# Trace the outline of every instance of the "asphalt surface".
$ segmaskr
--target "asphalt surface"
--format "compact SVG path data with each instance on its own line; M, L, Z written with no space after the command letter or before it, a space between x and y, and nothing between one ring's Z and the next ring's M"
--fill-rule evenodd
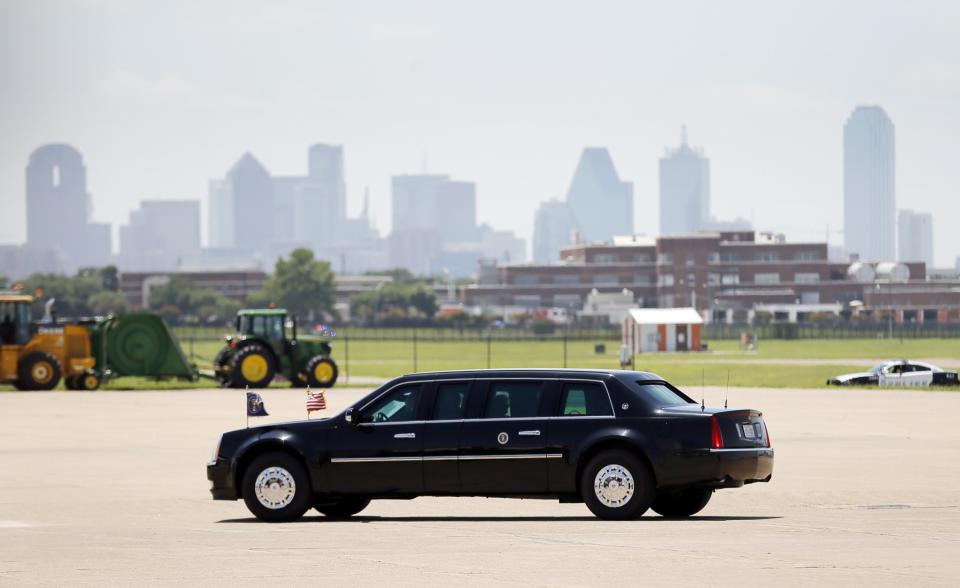
M210 501L204 467L220 431L244 426L244 399L237 391L0 393L0 585L206 585L318 585L332 583L364 586L481 585L551 586L702 585L958 585L960 570L960 393L876 390L733 389L729 404L763 409L777 454L773 482L717 492L701 515L689 520L667 520L651 513L636 522L596 521L583 505L541 500L454 498L375 502L354 521L332 522L312 513L299 523L273 525L256 522L241 503ZM295 390L265 390L266 420L303 419L303 395ZM336 410L364 392L355 388L329 391L328 402ZM723 390L707 388L707 404L723 404Z

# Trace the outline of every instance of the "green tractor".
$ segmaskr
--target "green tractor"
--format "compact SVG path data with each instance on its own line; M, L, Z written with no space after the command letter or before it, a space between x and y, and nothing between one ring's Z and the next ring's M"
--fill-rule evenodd
M315 337L297 337L296 319L289 320L285 309L247 309L239 311L236 320L236 334L226 336L226 345L217 355L214 361L214 373L223 387L244 388L263 388L268 386L278 372L286 377L294 387L332 387L338 378L338 369L331 357L331 347L328 342ZM287 337L287 328L291 329L291 337Z

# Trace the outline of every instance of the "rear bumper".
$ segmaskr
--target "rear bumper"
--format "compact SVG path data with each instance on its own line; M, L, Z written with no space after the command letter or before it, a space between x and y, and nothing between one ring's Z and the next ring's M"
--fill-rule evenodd
M207 477L211 484L210 491L214 500L237 500L239 497L233 482L233 478L229 461L218 458L214 461L208 462L207 467Z
M675 474L671 476L664 475L660 480L660 487L701 486L719 488L733 488L757 482L769 482L772 477L774 458L774 450L770 448L731 448L727 449L709 449L686 451L675 456L674 466L669 470Z
M761 449L728 449L710 450L710 456L716 461L715 480L718 487L737 487L747 484L759 482L769 482L772 477L774 456L773 448L763 448Z

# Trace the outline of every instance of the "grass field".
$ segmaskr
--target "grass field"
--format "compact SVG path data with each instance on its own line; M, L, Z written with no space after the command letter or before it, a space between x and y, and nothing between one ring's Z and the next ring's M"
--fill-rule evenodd
M710 341L708 353L650 354L637 356L636 368L655 372L681 386L726 385L756 387L824 387L827 378L842 373L863 370L877 360L889 358L931 358L951 366L960 364L960 339L917 339L904 341L884 339L838 340L762 340L756 352L740 352L736 341ZM555 339L519 341L494 339L488 346L486 341L416 341L363 340L338 338L333 340L333 355L341 369L351 375L386 379L409 372L479 368L536 367L618 368L619 340L567 341L565 352L563 341ZM143 389L209 387L211 382L205 379L195 383L172 380L158 382L139 378L121 378L107 383L107 389ZM192 341L181 337L183 352L201 368L210 368L213 358L223 341L207 339ZM605 343L607 352L599 355L593 350L596 343Z

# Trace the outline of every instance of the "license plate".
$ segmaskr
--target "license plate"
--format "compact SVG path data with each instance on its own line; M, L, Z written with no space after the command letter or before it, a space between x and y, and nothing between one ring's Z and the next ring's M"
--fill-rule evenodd
M753 423L745 423L741 425L741 435L744 439L748 439L752 440L757 438L757 434Z

